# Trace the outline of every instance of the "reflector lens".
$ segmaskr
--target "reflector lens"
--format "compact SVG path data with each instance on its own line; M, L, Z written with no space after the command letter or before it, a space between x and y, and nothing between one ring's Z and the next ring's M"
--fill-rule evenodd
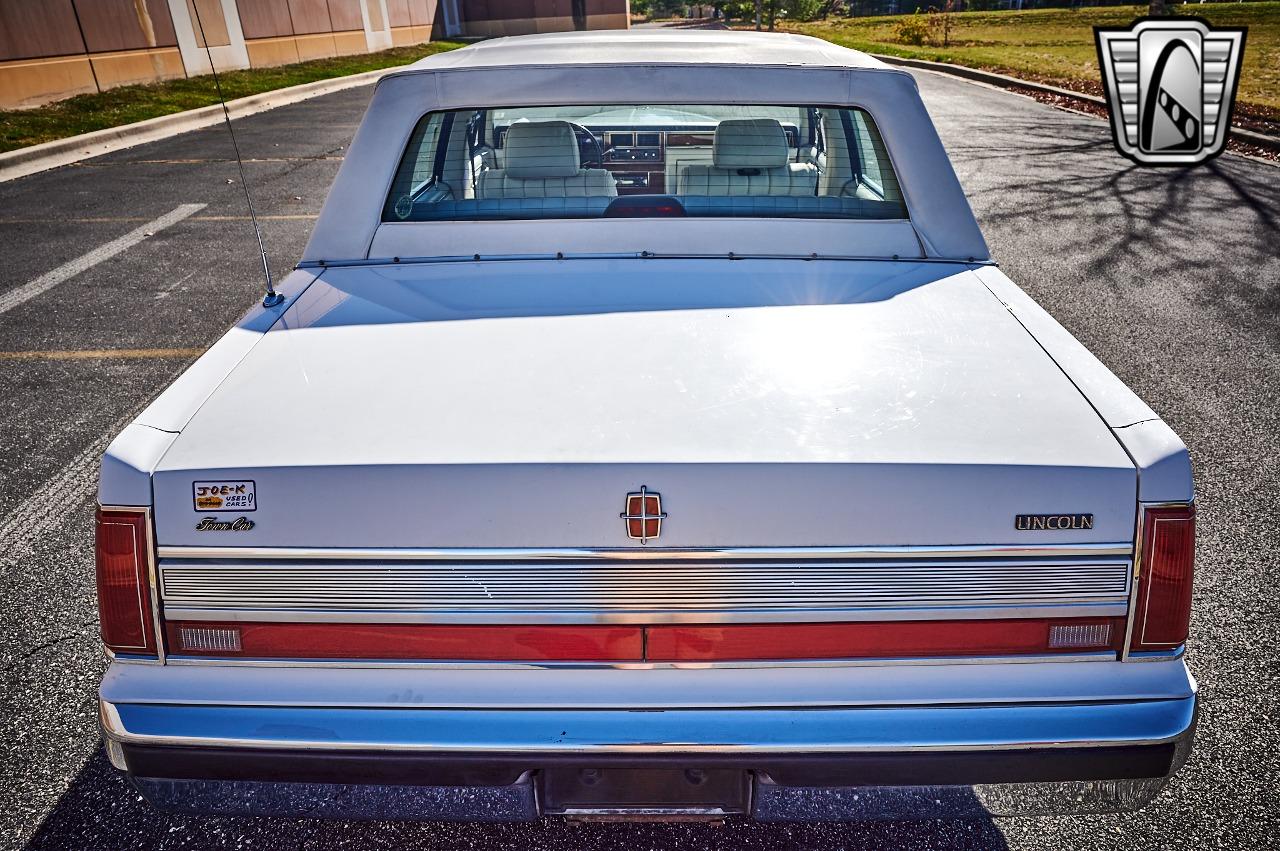
M1063 624L1050 626L1049 647L1053 649L1076 649L1097 648L1111 646L1113 631L1111 622L1099 623Z
M99 509L96 516L96 576L102 640L115 653L154 655L156 650L151 611L151 602L148 569L149 555L148 517L145 511L109 510Z
M239 652L241 648L240 634L238 629L225 628L180 627L179 634L181 649L188 651L207 652Z
M1139 585L1131 649L1136 651L1172 649L1184 643L1188 634L1192 597L1195 535L1195 507L1189 505L1145 508L1143 520L1141 559L1139 569Z

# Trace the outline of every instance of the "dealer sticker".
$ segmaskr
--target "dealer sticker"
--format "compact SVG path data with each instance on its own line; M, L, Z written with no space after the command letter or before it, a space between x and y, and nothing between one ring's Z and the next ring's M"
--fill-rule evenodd
M198 481L193 483L194 510L201 512L228 511L251 512L256 510L255 482L251 481Z

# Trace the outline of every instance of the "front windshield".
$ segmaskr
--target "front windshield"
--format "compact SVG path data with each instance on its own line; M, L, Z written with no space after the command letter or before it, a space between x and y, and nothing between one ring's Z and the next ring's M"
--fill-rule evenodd
M805 106L618 104L488 108L429 113L418 123L402 158L385 205L384 222L674 216L852 219L906 219L908 213L884 144L870 116L860 109Z

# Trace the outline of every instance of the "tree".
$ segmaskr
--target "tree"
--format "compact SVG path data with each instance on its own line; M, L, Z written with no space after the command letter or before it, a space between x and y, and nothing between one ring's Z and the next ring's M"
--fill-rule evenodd
M954 9L954 0L946 0L942 8L930 7L928 11L928 18L929 40L935 46L949 46L949 37L952 24L952 18L951 13Z
M767 28L769 32L775 32L776 22L780 12L782 0L765 0L764 8L767 24Z
M829 9L830 0L784 0L784 11L788 20L806 22L816 20L821 17L826 17Z
M756 31L760 31L762 28L762 18L763 0L755 0L755 27Z

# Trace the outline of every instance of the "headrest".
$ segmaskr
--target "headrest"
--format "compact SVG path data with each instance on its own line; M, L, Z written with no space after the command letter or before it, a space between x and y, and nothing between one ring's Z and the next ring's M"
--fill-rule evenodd
M559 178L577 176L580 166L578 143L572 126L566 121L547 121L543 122L520 122L512 124L506 132L503 145L504 157L503 165L507 176L518 179Z
M786 135L780 123L774 119L761 118L757 119L728 119L720 122L714 134L713 151L713 166L723 169L760 168L774 168L786 166L789 159L789 148Z

